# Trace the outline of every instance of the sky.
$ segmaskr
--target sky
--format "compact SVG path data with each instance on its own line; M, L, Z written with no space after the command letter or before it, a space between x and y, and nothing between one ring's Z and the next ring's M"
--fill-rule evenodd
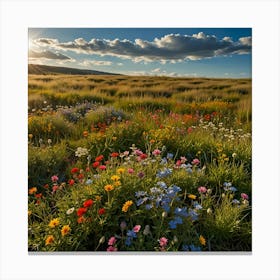
M29 38L29 46L28 63L87 69L130 75L149 75L179 77L206 77L229 78L252 78L252 28L29 28L28 34Z

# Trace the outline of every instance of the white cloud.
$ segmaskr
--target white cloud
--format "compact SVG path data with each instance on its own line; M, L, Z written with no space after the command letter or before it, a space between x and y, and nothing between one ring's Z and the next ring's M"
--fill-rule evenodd
M111 61L107 61L91 60L84 60L83 62L79 63L79 65L88 66L108 66L112 65L112 62Z
M156 38L152 41L148 41L136 38L134 42L126 39L122 40L117 38L113 40L99 39L93 38L88 42L82 38L78 38L71 42L59 42L55 39L41 38L34 41L37 45L65 51L72 51L77 53L92 54L103 56L107 55L114 56L125 59L130 59L136 62L149 62L158 61L162 63L170 62L172 63L185 60L195 60L217 56L221 55L244 54L251 52L251 37L244 37L235 42L232 41L230 37L225 37L221 40L217 39L217 37L213 35L207 35L200 31L198 34L189 35L171 34L166 35L160 38Z

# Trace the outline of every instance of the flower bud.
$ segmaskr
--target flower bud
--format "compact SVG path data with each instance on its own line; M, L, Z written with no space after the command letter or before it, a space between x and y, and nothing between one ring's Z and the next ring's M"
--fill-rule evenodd
M105 236L102 236L99 241L99 244L103 244L105 241Z
M210 214L208 215L212 214L212 209L210 208L207 209L207 214Z
M167 216L167 212L165 211L163 212L162 213L162 218L166 218Z

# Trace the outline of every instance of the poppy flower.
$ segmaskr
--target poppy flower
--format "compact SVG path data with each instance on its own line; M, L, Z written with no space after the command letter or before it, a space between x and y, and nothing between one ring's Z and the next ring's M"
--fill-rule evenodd
M71 178L68 182L70 186L74 185L75 181L72 179Z
M83 215L87 212L87 208L84 208L82 207L78 209L77 212L77 216L81 217Z
M84 222L85 222L85 218L82 216L80 216L77 220L78 223L80 224Z
M96 163L97 162L99 162L103 160L105 158L103 157L105 156L101 155L95 158Z
M100 165L99 168L101 170L106 170L106 166L104 165Z
M111 153L111 157L118 157L119 155L120 154L116 152L112 152L114 153Z
M101 162L97 161L92 164L93 168L97 168L100 164L100 163Z
M78 176L78 179L83 179L84 178L84 174L80 173Z
M106 211L104 208L100 208L98 211L99 216L100 215L104 215Z
M79 168L75 167L71 169L71 172L72 174L77 173L79 172Z
M91 199L89 199L87 200L83 203L83 205L86 209L87 208L92 206L93 202L93 200Z

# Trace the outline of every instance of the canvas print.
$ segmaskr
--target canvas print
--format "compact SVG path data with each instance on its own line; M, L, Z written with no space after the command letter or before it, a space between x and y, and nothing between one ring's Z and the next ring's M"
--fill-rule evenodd
M29 28L28 75L28 252L103 252L107 254L117 254L121 252L153 252L158 255L167 252L180 252L184 254L196 252L250 252L252 247L252 117L252 28Z

